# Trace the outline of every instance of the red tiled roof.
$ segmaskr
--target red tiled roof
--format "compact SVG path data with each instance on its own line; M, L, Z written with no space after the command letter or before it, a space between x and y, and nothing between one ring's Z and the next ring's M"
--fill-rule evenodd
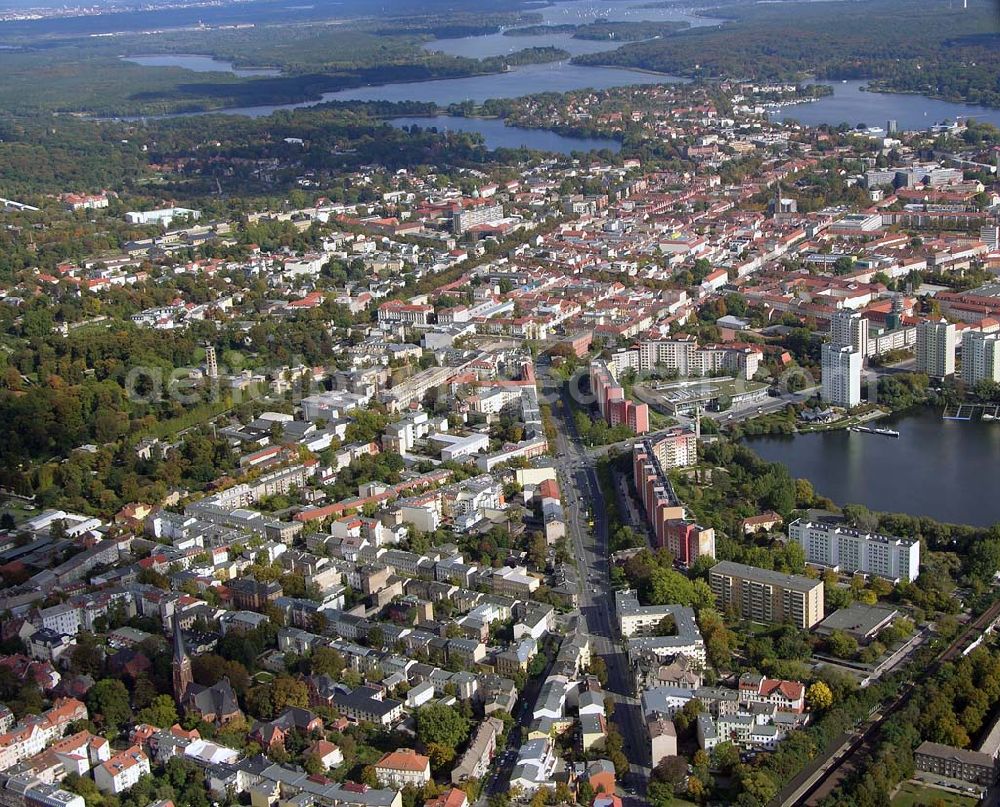
M427 770L429 766L429 758L411 749L402 749L385 754L374 767L392 770L400 770L416 772Z

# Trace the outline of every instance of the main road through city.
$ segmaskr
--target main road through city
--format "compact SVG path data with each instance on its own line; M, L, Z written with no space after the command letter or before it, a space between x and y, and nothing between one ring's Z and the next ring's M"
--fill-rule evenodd
M629 773L618 783L626 791L623 802L631 807L647 803L643 798L650 773L649 741L639 702L633 695L634 683L614 617L614 598L609 577L608 548L608 522L604 498L595 468L597 457L580 442L573 419L574 408L564 382L542 373L542 391L548 400L558 402L552 407L556 436L553 453L565 510L567 539L576 562L580 588L579 612L590 638L592 656L603 658L608 670L607 690L615 700L614 722L621 733L625 752L630 762ZM498 758L476 807L484 807L487 797L506 792L517 753L516 732L512 736L506 748L498 751ZM514 717L525 732L531 724L534 707L542 681L540 677L530 680L522 693ZM628 451L628 442L620 446Z
M649 742L639 702L633 695L634 685L614 617L614 602L609 580L608 525L603 495L595 469L596 457L583 446L578 437L573 420L574 410L564 384L560 380L543 375L542 390L549 401L561 401L552 408L556 437L553 449L565 510L568 540L577 565L580 590L578 610L591 640L591 655L603 657L608 671L607 691L616 700L613 720L622 735L625 753L631 763L629 773L619 783L626 792L623 802L633 807L646 803L643 797L650 772ZM516 755L517 740L512 736L507 748L498 752L498 759L476 807L485 805L487 797L506 791ZM523 692L514 716L525 732L530 725L541 679L531 679ZM588 523L592 514L593 526Z
M614 615L614 603L609 578L608 543L608 523L603 495L594 466L594 459L578 439L573 420L574 410L565 387L555 379L546 379L550 399L559 398L562 404L552 407L556 430L555 459L566 511L567 535L577 564L581 590L579 608L591 638L592 655L603 657L608 671L608 689L615 698L614 720L624 739L624 751L631 763L630 773L623 784L625 788L638 794L644 793L649 770L648 738L639 703L633 696L634 684L625 652L618 636ZM593 528L588 524L590 513L593 518Z

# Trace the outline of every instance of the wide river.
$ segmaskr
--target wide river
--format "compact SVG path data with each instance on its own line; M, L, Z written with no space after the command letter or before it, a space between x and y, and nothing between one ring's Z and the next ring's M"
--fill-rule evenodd
M1000 521L1000 482L996 473L1000 456L1000 422L970 422L943 420L939 411L921 410L916 414L903 416L895 421L879 421L879 425L889 424L901 433L898 439L862 433L835 431L784 437L752 437L745 442L764 459L784 463L794 477L809 479L818 494L828 497L839 505L850 503L862 504L874 510L931 516L939 521L987 526Z

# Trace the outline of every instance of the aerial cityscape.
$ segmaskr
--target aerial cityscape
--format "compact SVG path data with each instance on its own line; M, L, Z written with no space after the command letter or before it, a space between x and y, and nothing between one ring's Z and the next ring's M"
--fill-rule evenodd
M83 5L3 0L0 16L0 807L693 807L957 807L1000 804L1000 124L1000 6L991 0L356 0L296 5L270 0L95 0Z

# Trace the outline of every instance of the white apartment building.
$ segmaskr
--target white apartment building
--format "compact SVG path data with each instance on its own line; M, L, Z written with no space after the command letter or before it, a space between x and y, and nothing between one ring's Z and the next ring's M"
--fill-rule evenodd
M60 698L55 701L50 709L40 715L30 715L25 717L23 721L7 733L0 736L0 770L5 770L20 762L41 752L50 743L61 737L67 725L73 721L87 719L88 713L85 705L74 698Z
M164 228L169 227L174 220L183 217L193 220L199 219L201 215L200 211L179 207L172 207L146 211L131 211L126 213L126 219L129 223L141 225L158 224Z
M830 329L831 344L838 346L849 346L861 353L863 359L869 354L869 321L857 312L848 310L837 311L831 318Z
M920 542L916 540L861 531L843 525L819 523L798 519L789 524L789 538L803 547L806 562L835 569L845 573L859 573L876 575L890 580L913 581L919 575L920 555Z
M861 401L861 375L862 353L849 346L841 346L825 343L822 347L822 398L828 403L839 407L852 408L859 405Z
M344 416L346 412L361 407L369 401L368 396L337 390L314 394L303 398L300 404L302 408L303 418L308 421L332 421Z
M40 615L42 619L42 627L64 634L75 636L83 625L83 613L80 607L67 603L64 603L41 610Z
M514 388L497 387L480 393L471 397L468 402L473 411L486 415L498 414L507 407L519 403L521 395L520 389Z
M651 653L661 658L681 655L698 664L705 664L704 642L697 625L693 609L687 606L676 605L644 606L640 604L634 590L616 591L616 611L621 635L628 640L627 645L630 657L636 654ZM674 634L670 636L657 636L658 629L665 617L672 617L674 624Z
M622 636L627 638L636 635L655 635L657 628L665 617L672 616L676 606L669 605L651 606L641 606L634 590L624 590L616 592L616 607L618 614L620 631Z
M149 759L139 746L136 745L118 754L94 769L94 777L97 787L102 791L117 794L124 792L136 784L141 776L150 774L150 766Z
M468 204L464 207L453 212L452 224L454 233L461 235L469 229L484 224L497 223L503 219L503 207L500 203L484 204L480 199L476 202Z
M981 381L1000 382L1000 333L987 334L977 331L969 331L963 335L962 344L962 366L961 370L962 380L969 385L975 385Z
M751 380L759 368L763 353L758 347L751 345L710 345L701 347L693 337L672 339L650 340L641 342L638 348L618 352L612 356L611 363L616 373L628 368L645 371L658 367L675 371L681 376L705 376L721 371L743 379Z
M916 370L934 378L943 378L953 375L955 371L956 330L954 324L949 324L943 318L940 322L922 321L917 328Z
M428 324L434 311L433 306L425 304L409 304L394 300L382 304L378 310L378 323L399 323L410 325L424 326Z

